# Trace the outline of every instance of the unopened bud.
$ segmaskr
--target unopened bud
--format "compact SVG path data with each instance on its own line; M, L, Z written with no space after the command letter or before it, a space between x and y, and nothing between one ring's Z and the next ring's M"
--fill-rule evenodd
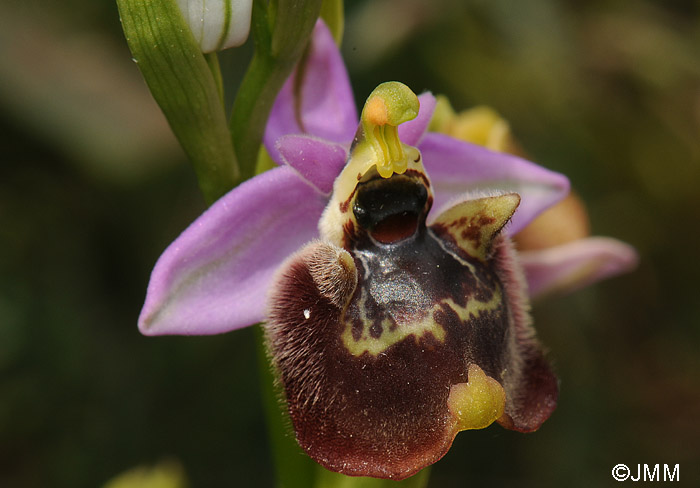
M225 49L243 44L247 38L250 31L252 0L176 0L185 20L189 26L202 51L206 53Z

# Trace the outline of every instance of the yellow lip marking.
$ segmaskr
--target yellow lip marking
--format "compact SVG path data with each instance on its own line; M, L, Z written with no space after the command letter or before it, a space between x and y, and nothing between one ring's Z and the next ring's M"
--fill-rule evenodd
M506 397L503 387L494 379L486 375L478 365L471 363L468 368L468 382L456 384L451 387L447 402L449 411L456 420L455 430L459 431L485 428L501 417L504 412Z
M412 336L418 341L429 333L437 340L442 343L446 340L446 332L444 328L433 320L433 313L443 305L447 305L464 320L468 320L472 317L478 317L483 313L495 310L502 304L502 295L499 288L488 302L482 302L470 299L464 308L460 306L451 299L447 299L432 306L422 318L406 323L396 319L396 326L395 330L390 330L391 322L386 318L381 324L382 332L378 338L371 336L370 329L373 322L366 316L364 304L366 298L366 291L362 291L360 307L361 315L360 319L364 328L358 340L353 335L353 325L351 321L344 318L345 326L342 336L343 344L352 355L358 357L365 353L376 356L384 352L392 346Z

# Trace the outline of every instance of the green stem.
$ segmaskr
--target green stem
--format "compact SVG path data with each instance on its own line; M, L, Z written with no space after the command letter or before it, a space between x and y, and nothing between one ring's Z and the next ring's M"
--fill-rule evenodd
M204 55L213 77L218 92L221 99L222 105L225 106L224 91L224 85L218 55L215 51Z
M269 114L276 97L291 70L284 69L268 57L256 51L249 67L234 103L230 128L240 166L243 179L248 179L254 175L255 164Z
M319 13L322 0L280 0L268 3L262 0L254 0L253 7L252 30L256 45L255 53L242 82L235 100L229 127L243 178L247 179L254 175L256 162L266 123L270 112L278 93L305 49Z

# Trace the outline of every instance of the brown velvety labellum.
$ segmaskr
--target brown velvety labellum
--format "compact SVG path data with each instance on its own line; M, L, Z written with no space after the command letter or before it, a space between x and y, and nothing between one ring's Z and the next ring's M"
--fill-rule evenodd
M500 397L498 422L506 428L523 431L535 430L550 414L556 403L556 382L531 331L509 240L497 235L520 201L516 194L462 202L438 217L430 229L424 224L431 200L422 179L396 174L392 178L359 183L353 201L353 213L358 228L339 221L339 225L354 231L345 250L327 242L312 242L285 263L272 290L267 335L270 352L281 379L297 441L310 456L326 468L349 475L404 479L436 461L446 453L459 430L470 428L469 415L461 410L471 404L463 392L487 384ZM490 398L489 388L477 392L481 400ZM460 385L451 399L452 386ZM475 376L469 381L470 366Z

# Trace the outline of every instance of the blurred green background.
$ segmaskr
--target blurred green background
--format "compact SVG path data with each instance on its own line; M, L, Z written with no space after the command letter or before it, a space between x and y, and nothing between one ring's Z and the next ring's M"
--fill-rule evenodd
M496 427L458 435L452 450L433 469L430 487L495 486L614 486L610 471L615 464L679 464L682 486L700 486L700 89L700 5L697 1L431 0L378 0L346 3L346 32L343 49L359 102L380 82L396 78L416 90L447 94L457 110L486 103L505 115L523 146L539 164L567 174L589 207L594 234L614 236L635 245L642 257L637 271L574 294L534 305L534 320L562 381L558 410L537 434L521 435ZM259 395L253 330L249 329L214 337L143 338L135 328L150 270L163 248L205 208L193 173L145 87L123 40L116 9L112 0L6 1L0 4L0 142L4 152L0 166L0 487L96 487L128 468L171 460L184 468L191 487L274 486ZM250 54L250 45L223 55L225 73L234 87Z

